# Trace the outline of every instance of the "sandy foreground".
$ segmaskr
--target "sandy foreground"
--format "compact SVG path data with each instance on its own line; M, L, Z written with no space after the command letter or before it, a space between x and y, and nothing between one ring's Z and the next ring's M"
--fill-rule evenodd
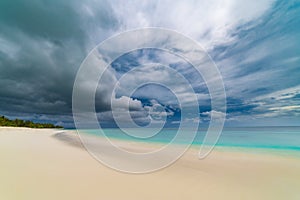
M235 151L226 149L214 150L205 160L197 160L197 149L191 149L179 160L171 166L153 173L137 175L128 174L115 171L99 163L79 144L58 134L58 130L48 130L20 128L10 128L0 127L0 157L1 161L0 176L0 200L54 200L81 200L150 199L234 199L242 200L249 199L290 199L300 199L300 156L286 154L276 155L276 153L258 153L242 151Z

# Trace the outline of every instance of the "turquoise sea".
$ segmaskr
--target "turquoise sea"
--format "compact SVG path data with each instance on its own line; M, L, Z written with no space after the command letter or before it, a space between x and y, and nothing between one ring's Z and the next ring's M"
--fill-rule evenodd
M228 128L228 127L223 129L222 133L215 147L242 147L251 148L270 149L287 150L300 151L300 127L240 127ZM177 133L177 129L164 129L157 134L149 138L141 139L127 135L121 129L114 128L110 129L102 129L105 134L108 138L135 141L139 142L160 143L169 143ZM199 129L192 145L201 145L204 137L206 133L206 129L205 128ZM99 130L83 130L84 133L86 133L100 136ZM151 133L152 129L137 129L139 130L132 130L140 132L139 134L143 134ZM185 134L188 136L189 130L187 129ZM178 143L181 144L180 140Z

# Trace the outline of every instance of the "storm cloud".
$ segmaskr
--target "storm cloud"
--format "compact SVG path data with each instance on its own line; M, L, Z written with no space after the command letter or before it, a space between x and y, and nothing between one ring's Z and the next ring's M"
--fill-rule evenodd
M286 124L295 125L300 117L300 78L300 55L300 44L299 40L300 22L299 2L291 0L285 2L266 0L255 2L244 2L236 0L192 1L135 1L121 2L116 0L110 1L82 0L55 0L51 1L41 0L1 0L0 8L0 113L12 118L16 117L38 121L48 121L68 127L73 127L72 112L72 90L76 74L82 61L95 46L107 38L123 31L150 26L168 28L182 33L198 41L208 52L219 68L225 84L228 103L228 124L246 124L250 120L254 122L263 120ZM170 66L184 73L193 85L201 103L200 117L209 116L210 110L209 94L205 85L192 71L187 71L188 65L171 57ZM129 55L115 62L111 73L112 79L119 77L133 66L138 66L143 60L158 61L165 59L170 59L154 52L144 51L142 55L136 54L139 58ZM138 92L131 100L139 101L139 107L134 115L142 121L145 117L144 112L148 105L153 99L149 96L149 92ZM156 88L158 97L153 98L172 113L174 121L178 120L179 113L172 98L164 95L164 92ZM105 98L111 98L100 92L97 104L100 117L109 123L110 119L110 105ZM119 97L126 96L125 88L119 88ZM157 70L148 73L147 76L157 76ZM165 76L165 81L172 81L172 77ZM107 90L113 86L107 81ZM151 87L146 89L151 92Z

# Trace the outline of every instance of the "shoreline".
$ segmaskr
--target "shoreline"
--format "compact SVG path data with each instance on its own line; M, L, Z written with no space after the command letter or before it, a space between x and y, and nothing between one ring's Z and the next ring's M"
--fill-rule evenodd
M239 145L221 145L217 144L213 149L213 151L222 151L237 152L241 151L245 153L264 154L274 154L280 156L285 156L300 157L300 147L296 149L297 148L291 148L283 147L279 148L275 147L270 148L270 147L245 146ZM160 146L166 145L167 143L157 141L153 141L147 142L135 140L133 141L129 139L116 137L112 136L114 137L107 137L113 141L121 142L129 142L156 148ZM73 130L64 129L66 130L62 130L62 132L73 133L79 140L79 134L78 134L76 129L71 129ZM198 143L194 143L189 146L189 148L194 149L199 151L202 145ZM104 139L103 136L91 134L89 133L83 133L89 135L92 137ZM174 144L174 145L179 147L179 148L185 144L183 144L177 143L179 144Z
M0 199L13 200L34 200L38 199L79 200L86 199L90 200L103 199L143 199L147 200L154 199L213 199L229 199L233 200L248 199L276 199L299 199L300 177L300 159L292 156L284 156L269 154L256 154L242 151L236 152L214 150L209 156L202 160L197 159L198 149L191 148L177 161L173 165L152 173L135 175L115 171L103 165L96 160L83 148L78 148L78 144L70 142L70 138L64 138L63 130L44 129L0 128L0 156L1 160L0 181ZM54 136L60 133L60 139ZM121 142L122 145L127 145Z
M292 157L300 158L300 150L296 149L284 148L271 148L267 147L263 148L262 147L242 146L218 145L216 145L212 151L227 152L237 153L240 152L252 154L264 154L277 156ZM32 130L32 132L46 132L50 130L56 132L51 136L59 140L65 142L70 145L77 146L86 150L80 139L76 129L68 129L46 128L39 128L17 127L12 127L0 126L0 132L5 129L22 131L27 130ZM167 143L159 142L149 142L133 141L126 139L119 138L113 137L108 138L120 143L132 142L133 143L143 145L150 148L150 149L165 145ZM195 151L199 151L202 145L200 144L191 144L189 148ZM95 135L91 134L91 137L102 138L102 136ZM174 144L180 148L181 148L182 144ZM64 137L58 137L57 134L62 134Z

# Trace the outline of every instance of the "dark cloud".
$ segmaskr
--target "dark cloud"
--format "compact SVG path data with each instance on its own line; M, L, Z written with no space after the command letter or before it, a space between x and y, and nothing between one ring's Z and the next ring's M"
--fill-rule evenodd
M109 31L115 28L117 21L113 17L110 5L105 1L99 1L93 6L88 4L92 1L32 1L19 0L15 1L4 0L0 2L0 41L1 45L0 52L0 83L2 87L0 89L0 111L3 113L12 113L47 114L56 115L56 120L61 115L71 115L71 101L72 89L77 69L82 61L96 41L93 41L92 34L99 33L98 40L104 39ZM85 13L83 9L90 11Z

